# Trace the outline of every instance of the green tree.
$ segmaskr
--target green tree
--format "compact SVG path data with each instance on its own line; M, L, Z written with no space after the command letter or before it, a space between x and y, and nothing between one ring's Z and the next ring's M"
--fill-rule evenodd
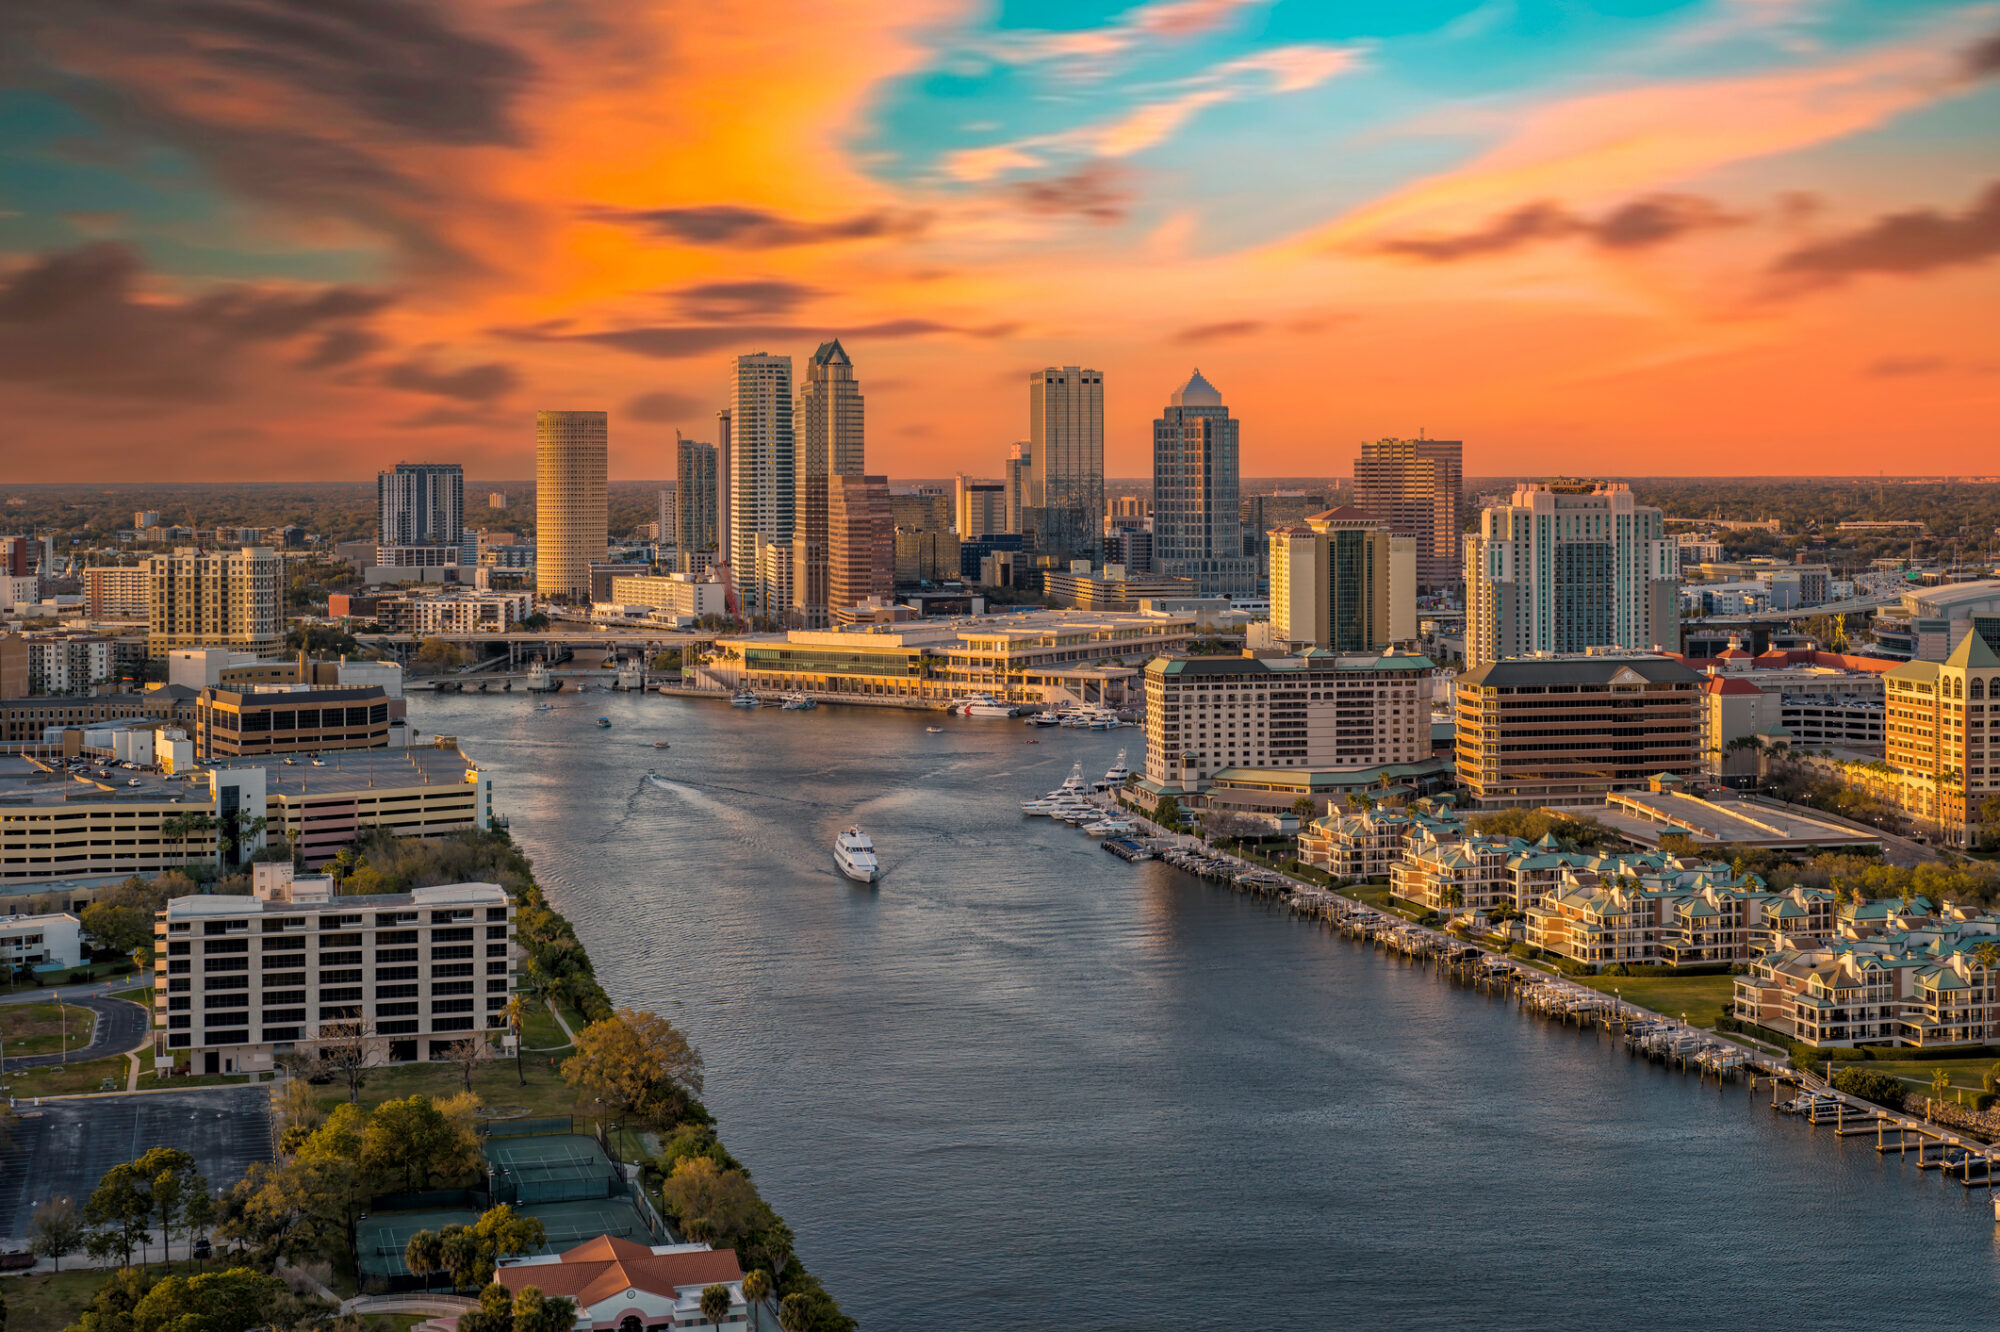
M402 1191L461 1182L474 1172L478 1158L476 1144L425 1095L414 1094L404 1099L385 1101L371 1112L361 1136L359 1160L365 1169L397 1180Z
M780 1328L787 1332L809 1332L814 1314L813 1304L807 1296L795 1292L784 1297L779 1306L778 1317Z
M184 1276L167 1276L155 1284L132 1309L132 1332L243 1332L273 1323L274 1307L289 1303L289 1292L281 1280L239 1266L224 1271Z
M480 1290L478 1307L460 1315L457 1324L458 1332L513 1332L513 1299L506 1287L499 1282L491 1282Z
M1848 1067L1840 1070L1833 1079L1833 1086L1839 1091L1873 1102L1893 1111L1901 1111L1907 1094L1902 1080L1884 1072L1858 1067Z
M143 1154L135 1164L137 1171L144 1177L153 1212L158 1217L168 1271L171 1272L171 1245L175 1229L182 1221L185 1207L190 1197L207 1195L208 1185L191 1154L182 1149L167 1147L153 1147Z
M502 1014L513 1037L516 1057L517 1086L526 1086L522 1062L526 1008L521 995L516 993L509 996Z
M154 1284L154 1279L142 1270L122 1269L111 1273L98 1288L66 1332L132 1332L134 1310Z
M680 1161L662 1187L662 1195L681 1223L684 1233L697 1225L708 1232L705 1237L732 1246L746 1234L757 1218L759 1199L747 1176L741 1170L723 1169L708 1156L691 1156Z
M454 1288L461 1288L475 1284L474 1278L480 1274L480 1248L478 1239L467 1226L449 1225L440 1233L439 1259L443 1270L449 1274Z
M446 1226L440 1234L441 1259L444 1269L450 1273L456 1287L485 1286L489 1281L499 1258L523 1255L541 1247L547 1240L542 1221L516 1213L510 1205L502 1204L486 1211L473 1226Z
M577 1306L573 1299L566 1297L547 1297L540 1288L532 1285L525 1287L514 1296L511 1308L512 1332L571 1332L577 1316Z
M655 1014L620 1008L610 1017L591 1023L576 1035L576 1052L561 1068L567 1082L621 1112L651 1122L664 1122L668 1112L680 1108L703 1087L703 1060L697 1048L670 1021Z
M123 953L130 953L151 943L153 918L135 906L115 901L99 901L87 906L80 915L80 924L97 946Z
M1177 830L1181 826L1182 812L1177 799L1171 796L1162 796L1154 810L1153 821L1169 831Z
M462 663L463 654L458 646L441 637L434 636L424 640L416 655L416 662L446 670L455 669Z
M111 1228L117 1235L122 1267L130 1265L135 1242L143 1252L144 1236L152 1211L152 1200L147 1187L148 1179L131 1163L123 1163L106 1172L85 1203L84 1218L90 1225Z
M702 1317L719 1332L723 1320L729 1315L733 1301L729 1286L719 1283L713 1283L702 1288L699 1299Z
M66 1198L43 1203L34 1210L31 1222L31 1251L38 1256L52 1259L58 1272L63 1257L83 1248L85 1226L74 1205Z

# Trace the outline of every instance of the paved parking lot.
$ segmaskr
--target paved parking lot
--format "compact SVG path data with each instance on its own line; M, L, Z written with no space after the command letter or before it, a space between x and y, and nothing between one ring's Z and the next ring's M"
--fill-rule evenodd
M22 1101L10 1143L0 1143L0 1237L26 1242L35 1206L54 1198L67 1196L80 1207L106 1171L154 1146L174 1146L190 1151L213 1189L226 1189L242 1177L251 1163L272 1159L268 1083L122 1096L46 1101L38 1108Z

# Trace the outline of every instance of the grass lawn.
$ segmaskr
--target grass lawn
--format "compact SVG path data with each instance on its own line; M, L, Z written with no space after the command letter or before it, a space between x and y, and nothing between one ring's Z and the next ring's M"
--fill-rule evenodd
M79 1050L89 1046L96 1017L92 1010L67 1003L42 1002L0 1006L0 1037L6 1056L21 1056L60 1052L64 1047L66 1032L68 1049Z
M548 1053L556 1053L559 1058L569 1046L568 1040L544 1004L524 1001L523 1045L528 1051L544 1050L544 1064Z
M260 1079L256 1074L209 1074L162 1078L156 1077L153 1068L142 1063L142 1069L138 1086L141 1090L170 1088L181 1089L216 1086L242 1085Z
M1659 975L1619 976L1604 975L1575 977L1579 983L1607 994L1616 991L1626 1000L1675 1018L1685 1012L1691 1025L1712 1028L1731 999L1734 979L1730 974L1686 976Z
M19 1070L8 1069L5 1080L10 1092L16 1099L100 1091L102 1081L107 1078L113 1079L115 1090L124 1090L130 1066L123 1054L97 1060Z
M109 1275L109 1269L91 1269L78 1266L60 1272L0 1277L0 1294L4 1294L8 1309L7 1332L57 1332L73 1323ZM176 1262L174 1274L221 1270L229 1265L219 1257L206 1263ZM157 1276L168 1275L165 1266L154 1262L146 1269ZM408 1324L392 1329L384 1327L381 1332L406 1332ZM65 1263L81 1262L80 1256L65 1259ZM397 1315L377 1315L383 1318L406 1317ZM424 1321L420 1314L411 1321Z
M107 997L137 1003L148 1008L153 1007L154 997L154 991L151 986L131 989L113 993Z
M527 1053L520 1062L527 1086L517 1085L514 1058L501 1056L481 1064L472 1077L472 1086L485 1108L518 1107L529 1117L550 1117L584 1113L576 1107L577 1094L550 1065L551 1054ZM454 1064L436 1062L400 1064L370 1069L358 1101L365 1108L420 1093L442 1100L463 1091L460 1069ZM348 1099L344 1083L333 1083L317 1088L322 1106L328 1110Z
M1924 1057L1921 1051L1912 1050L1910 1059L1890 1061L1871 1060L1857 1065L1865 1069L1884 1072L1902 1079L1911 1085L1912 1090L1928 1094L1934 1070L1943 1068L1950 1077L1953 1088L1967 1091L1965 1099L1969 1109L1974 1094L1982 1090L1982 1078L1997 1062L1988 1057ZM1857 1066L1843 1061L1836 1064L1836 1070Z

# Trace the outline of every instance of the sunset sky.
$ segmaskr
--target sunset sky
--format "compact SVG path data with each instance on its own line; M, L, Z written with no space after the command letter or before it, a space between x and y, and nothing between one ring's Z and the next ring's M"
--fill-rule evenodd
M869 468L895 476L996 475L1007 444L1025 436L1029 368L1080 363L1105 370L1109 472L1146 474L1152 416L1197 365L1241 418L1245 475L1346 475L1360 439L1418 432L1465 440L1467 474L2000 473L2000 6L1889 0L1393 0L1152 0L1148 3L645 3L635 0L14 0L0 7L0 380L7 480L362 479L397 458L464 462L474 478L530 476L536 408L609 410L613 479L668 477L674 428L711 440L729 356L844 340L867 395Z

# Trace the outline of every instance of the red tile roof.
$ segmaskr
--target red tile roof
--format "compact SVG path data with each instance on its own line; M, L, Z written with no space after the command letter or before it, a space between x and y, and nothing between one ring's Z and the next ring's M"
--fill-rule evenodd
M562 1253L559 1262L498 1267L494 1278L515 1293L528 1286L538 1286L545 1295L572 1297L585 1309L631 1288L671 1297L682 1287L741 1281L743 1274L733 1249L654 1254L649 1246L609 1236L599 1236Z

